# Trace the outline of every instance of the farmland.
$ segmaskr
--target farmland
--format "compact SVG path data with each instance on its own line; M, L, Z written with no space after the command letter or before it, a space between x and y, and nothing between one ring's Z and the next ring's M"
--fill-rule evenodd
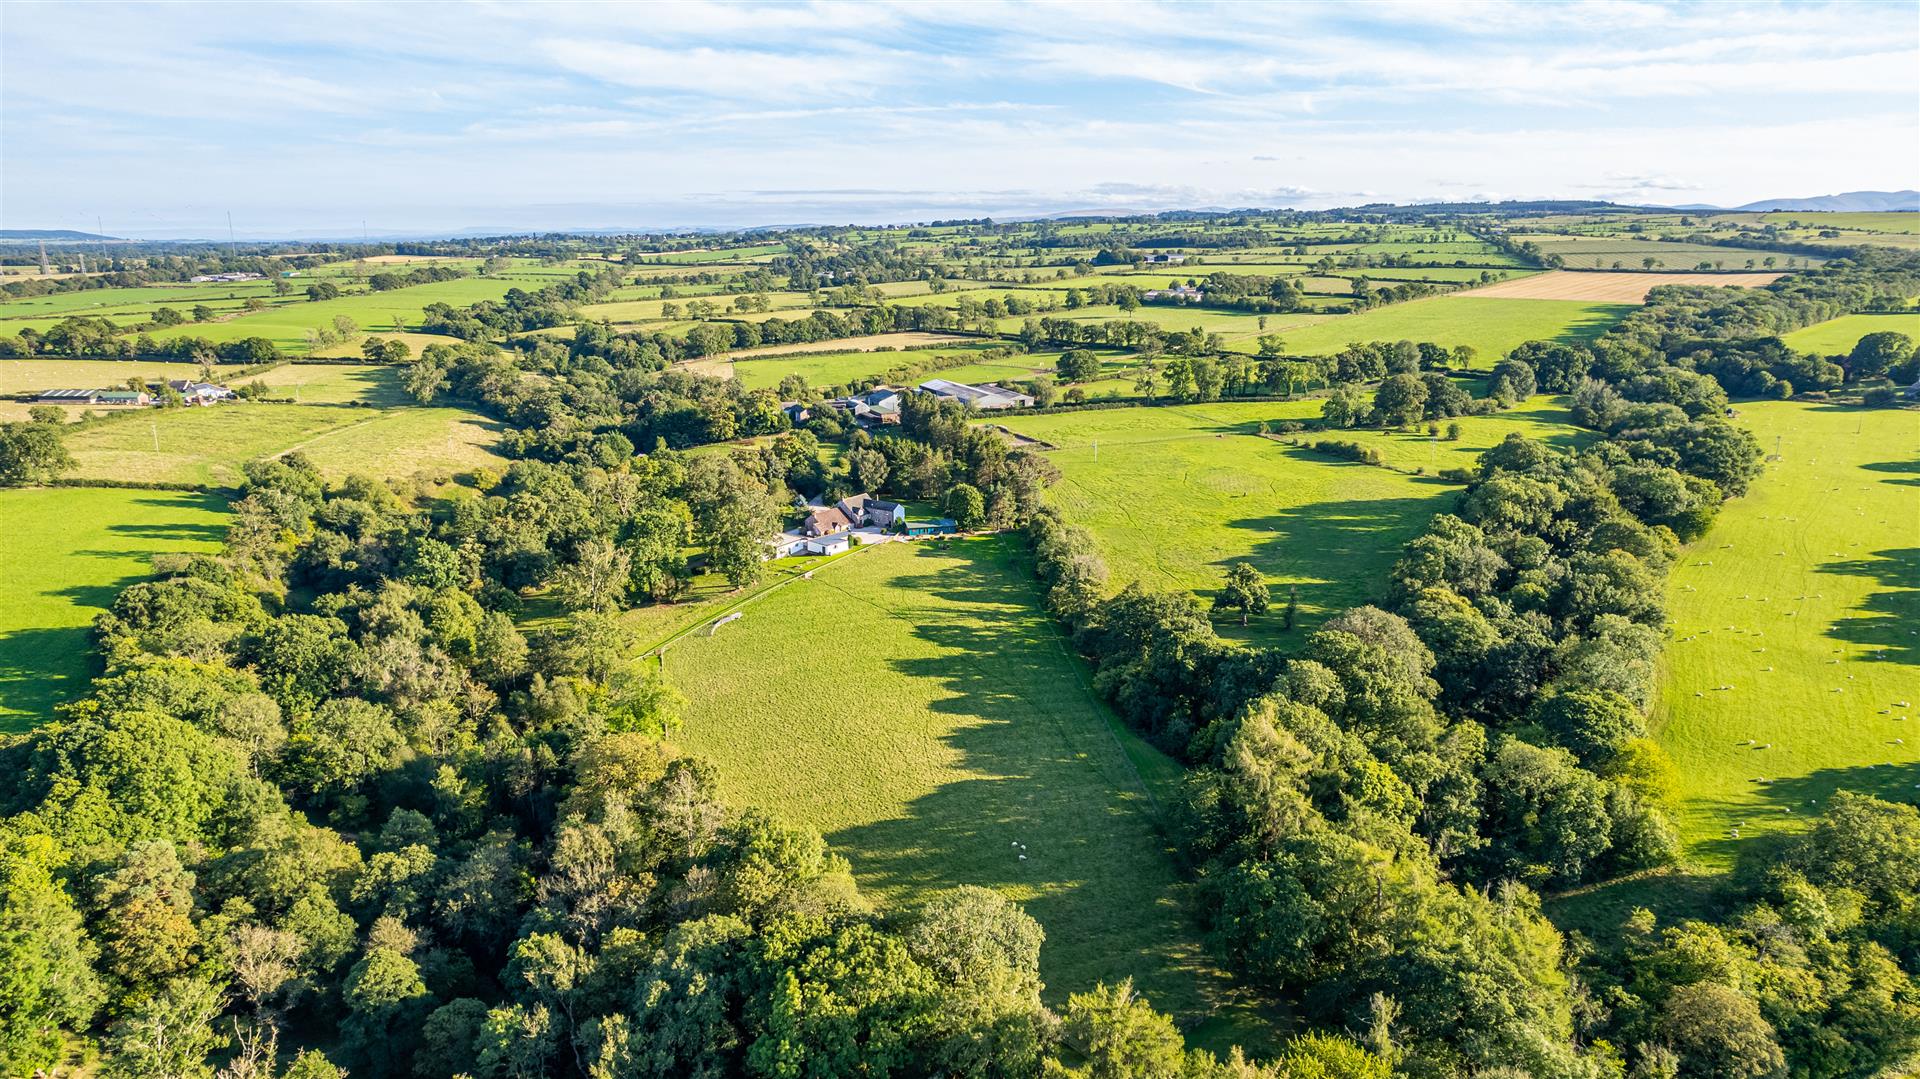
M78 463L76 478L103 480L139 480L217 486L232 485L241 479L240 466L249 460L299 450L334 479L356 471L404 477L417 473L451 473L504 464L491 447L498 437L497 425L463 409L418 407L375 410L317 404L248 404L115 415L72 432L66 445Z
M175 492L50 488L0 491L0 633L0 734L24 730L53 718L53 705L82 694L93 661L89 628L95 615L109 604L121 589L147 574L152 554L214 551L220 547L225 531L225 503L217 496Z
M1596 301L1619 303L1642 303L1651 288L1670 285L1686 285L1716 287L1758 287L1777 279L1781 273L1729 273L1723 274L1685 273L1636 273L1552 271L1547 273L1479 288L1473 293L1476 298L1513 298Z
M1863 336L1873 333L1887 331L1903 333L1910 338L1920 340L1920 314L1863 314L1849 315L1819 323L1785 335L1782 339L1787 345L1797 350L1823 355L1844 354L1850 352Z
M1255 436L1258 423L1318 416L1318 400L1275 403L1231 403L1009 417L1001 421L1018 434L1050 444L1047 455L1064 475L1050 494L1074 522L1089 528L1112 570L1114 591L1135 579L1152 589L1189 589L1207 595L1218 589L1229 564L1247 560L1279 594L1296 587L1303 627L1376 596L1402 546L1451 502L1457 488L1384 469L1343 462ZM1277 618L1269 617L1243 632L1237 624L1220 624L1221 634L1269 641L1283 632Z
M1158 1005L1195 1022L1219 1006L1225 987L1204 961L1156 825L1155 791L1164 796L1175 767L1121 730L1098 701L1049 618L1038 609L1015 540L990 538L939 545L888 544L854 554L747 609L747 616L710 636L690 635L666 654L666 674L692 703L676 742L714 762L730 795L817 829L850 860L863 889L883 904L907 906L930 890L964 883L990 886L1019 901L1047 930L1041 968L1051 994L1061 996L1099 981L1131 976ZM836 686L851 697L823 707Z
M1476 292L1411 301L1298 328L1275 324L1289 354L1329 355L1354 342L1411 340L1433 343L1449 348L1465 345L1475 349L1477 366L1491 367L1511 349L1529 340L1587 341L1601 334L1632 309L1627 304L1563 300L1484 297ZM1252 341L1240 341L1229 347L1251 352Z
M1911 412L1871 412L1789 402L1742 404L1741 419L1779 457L1745 497L1728 504L1712 531L1690 547L1671 576L1668 593L1673 627L1655 720L1656 735L1672 756L1683 783L1681 824L1689 855L1704 866L1725 868L1741 845L1795 829L1831 794L1844 788L1909 801L1920 777L1920 710L1920 697L1920 431Z

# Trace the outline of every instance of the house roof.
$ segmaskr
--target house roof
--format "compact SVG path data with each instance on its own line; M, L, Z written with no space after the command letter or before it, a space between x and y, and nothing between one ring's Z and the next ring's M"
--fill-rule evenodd
M852 527L852 520L838 507L826 507L813 510L809 513L810 520L820 531L827 532L840 531Z

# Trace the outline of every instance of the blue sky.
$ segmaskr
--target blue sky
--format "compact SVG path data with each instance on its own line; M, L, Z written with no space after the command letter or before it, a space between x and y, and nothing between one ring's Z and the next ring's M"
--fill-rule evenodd
M898 221L941 216L1211 206L1336 206L1378 200L1570 197L1716 205L1851 190L1920 187L1920 3L1751 5L1416 3L1254 5L935 3L779 4L9 4L0 10L0 226L93 228L124 236L224 235L227 211L246 236L434 231Z

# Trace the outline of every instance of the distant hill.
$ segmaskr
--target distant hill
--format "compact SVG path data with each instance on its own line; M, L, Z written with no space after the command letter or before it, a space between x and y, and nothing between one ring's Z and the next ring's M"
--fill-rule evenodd
M1885 212L1920 211L1920 191L1905 190L1892 192L1859 191L1805 198L1778 198L1755 201L1731 209L1744 212L1768 211L1837 212Z
M0 229L0 242L24 242L47 241L69 242L82 241L120 241L117 237L71 230Z

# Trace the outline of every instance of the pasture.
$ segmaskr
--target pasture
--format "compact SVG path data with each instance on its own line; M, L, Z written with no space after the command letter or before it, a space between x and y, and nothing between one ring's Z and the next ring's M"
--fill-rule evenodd
M890 370L925 362L937 357L983 351L993 346L991 342L961 341L941 347L890 351L823 352L764 359L736 359L731 364L734 375L746 389L773 389L788 375L799 374L815 389L844 385L876 377Z
M353 292L332 300L291 302L212 323L190 323L154 332L156 341L196 336L218 343L258 336L272 341L282 352L299 355L308 352L307 330L330 325L336 317L350 318L365 333L384 333L419 329L425 306L439 301L460 307L484 300L498 300L510 289L528 284L507 279L471 277L379 292Z
M1575 272L1561 270L1494 284L1475 289L1473 296L1483 298L1577 300L1616 303L1644 303L1648 292L1656 286L1679 285L1759 287L1779 278L1784 273L1675 273Z
M1310 441L1326 437L1357 442L1380 450L1386 463L1394 468L1425 471L1429 476L1449 468L1475 468L1480 455L1514 432L1568 451L1580 449L1598 437L1595 432L1574 425L1564 397L1538 396L1505 412L1437 421L1443 433L1450 422L1457 422L1462 430L1458 440L1430 437L1423 426L1409 431L1354 429L1299 436Z
M1560 256L1566 269L1619 270L1647 269L1673 271L1692 270L1707 262L1715 270L1757 270L1818 265L1826 260L1815 256L1789 255L1767 250L1614 236L1578 237L1555 234L1515 235L1514 240L1536 242L1543 253Z
M120 414L71 431L66 445L78 463L76 479L138 480L225 486L240 482L245 461L301 450L331 479L357 472L401 479L419 473L450 474L478 467L504 467L504 461L492 449L498 438L498 425L464 409L407 407L383 410L326 404L268 404L258 403Z
M1914 412L1865 410L1799 402L1755 402L1740 405L1740 418L1780 460L1770 462L1747 496L1728 503L1711 532L1686 550L1668 581L1672 631L1653 723L1654 734L1672 757L1683 787L1679 823L1689 860L1705 868L1727 868L1739 847L1796 829L1834 791L1847 789L1905 802L1920 800L1920 425Z
M1038 603L1017 537L987 537L936 544L888 543L853 553L747 607L745 617L712 635L690 634L665 654L665 674L691 702L675 743L716 765L726 797L819 830L850 861L863 890L887 910L908 908L931 891L968 883L992 887L1021 903L1046 929L1041 964L1050 999L1129 976L1157 1006L1190 1024L1210 1017L1230 993L1206 961L1157 822L1156 798L1168 795L1178 767L1125 732L1096 698L1083 671Z
M1430 342L1449 348L1464 344L1476 350L1475 366L1491 367L1515 346L1531 340L1586 341L1597 337L1632 309L1626 304L1567 300L1524 299L1491 297L1477 291L1399 303L1294 329L1275 323L1287 353L1302 355L1330 355L1354 342L1410 340ZM1252 350L1252 340L1233 343L1235 349Z
M1783 336L1782 340L1791 348L1824 356L1849 353L1863 336L1877 332L1888 331L1903 333L1920 342L1920 313L1908 312L1896 314L1860 314L1846 315L1797 330Z
M92 670L91 622L123 588L148 574L154 553L217 551L225 536L225 501L211 494L83 488L21 488L0 491L0 619L0 733L20 732L54 717L54 706L83 692Z
M1228 402L1025 416L1004 414L993 419L1020 435L1047 443L1046 455L1064 474L1049 494L1073 523L1089 528L1112 573L1113 592L1136 580L1151 589L1191 589L1206 599L1219 589L1230 564L1244 560L1258 568L1275 594L1276 610L1243 630L1233 618L1216 623L1222 636L1262 641L1299 640L1283 631L1279 613L1290 585L1297 589L1302 629L1380 594L1393 561L1433 514L1451 505L1458 488L1380 468L1342 461L1256 436L1258 423L1318 417L1321 401L1306 399L1289 402Z

